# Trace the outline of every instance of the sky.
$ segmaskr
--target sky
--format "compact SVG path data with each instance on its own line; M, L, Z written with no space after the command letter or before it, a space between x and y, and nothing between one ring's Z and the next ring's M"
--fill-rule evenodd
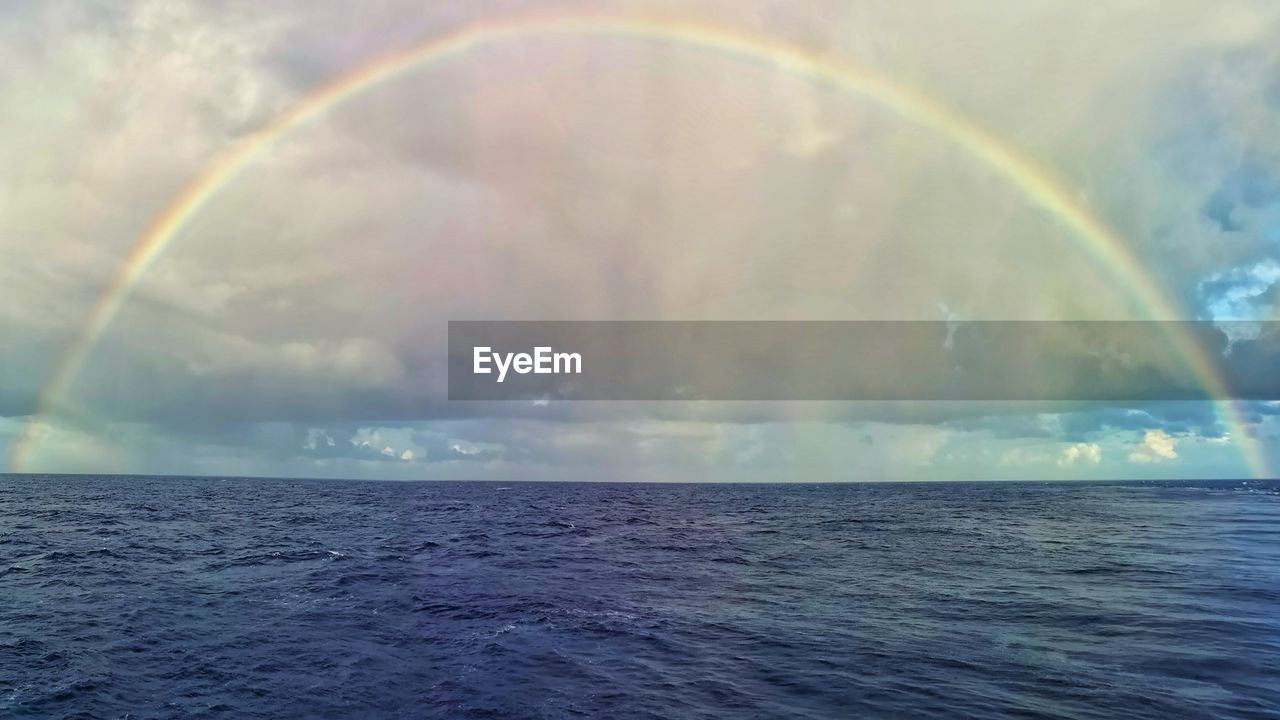
M1269 468L1280 467L1280 402L1240 403L1236 420L1206 401L1135 404L937 403L450 403L445 400L444 347L447 320L1147 319L1153 309L1134 294L1135 277L1155 287L1181 319L1271 320L1280 306L1280 6L1270 0L974 3L880 2L496 2L11 1L0 6L0 453L19 471L415 479L732 481L1249 477L1248 446ZM1081 241L1079 232L955 136L868 96L761 58L744 58L709 46L616 34L521 34L519 27L578 18L713 28L720 37L757 38L830 67L850 68L943 109L1050 176L1064 199L1105 223L1137 266L1127 276ZM194 182L334 81L456 32L498 25L517 31L354 91L262 144L199 205L122 293L113 293L141 241Z

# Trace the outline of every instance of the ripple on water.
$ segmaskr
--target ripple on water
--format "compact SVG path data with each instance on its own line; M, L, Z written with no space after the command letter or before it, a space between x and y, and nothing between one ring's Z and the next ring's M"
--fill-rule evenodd
M422 717L897 717L1280 717L1280 550L1280 482L766 486L372 483L210 479L3 476L0 493L0 716Z

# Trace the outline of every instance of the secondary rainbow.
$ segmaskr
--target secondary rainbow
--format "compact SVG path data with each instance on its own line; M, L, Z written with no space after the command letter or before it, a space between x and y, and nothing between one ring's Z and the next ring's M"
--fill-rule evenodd
M336 106L405 72L501 43L555 36L596 37L665 43L712 51L810 79L869 99L902 118L944 138L1009 182L1034 204L1059 220L1102 266L1129 289L1151 319L1177 319L1181 314L1154 282L1119 236L1067 192L1048 170L951 109L890 78L847 62L830 59L772 39L683 20L598 16L527 16L473 25L375 60L309 93L257 131L237 141L189 183L149 225L92 311L80 335L69 347L42 392L27 432L15 443L10 462L13 471L22 471L39 435L36 429L61 404L93 347L126 302L133 287L200 211L277 140ZM1171 338L1210 396L1227 398L1227 386L1213 362L1193 339L1183 336ZM1229 401L1218 404L1222 417L1255 477L1271 476L1262 449L1248 437L1238 406Z

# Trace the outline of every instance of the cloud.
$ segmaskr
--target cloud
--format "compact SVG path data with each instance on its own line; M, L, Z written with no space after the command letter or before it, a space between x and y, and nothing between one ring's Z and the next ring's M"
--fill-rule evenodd
M350 444L354 449L356 457L365 459L403 461L412 459L413 455L411 451L397 449L387 443L395 440L394 436L389 440L383 437L384 430L375 428L359 428L349 439ZM390 434L404 434L402 430L391 429ZM404 457L407 451L409 457Z
M1059 221L946 141L862 98L765 67L687 48L563 38L509 43L406 74L321 115L259 155L185 225L99 342L42 442L45 466L268 474L535 473L636 463L693 476L735 456L778 469L805 466L817 475L917 473L930 466L978 475L1006 450L1041 442L1040 465L1055 468L1062 443L1096 446L1119 462L1118 439L1136 431L1219 438L1224 431L1208 405L1188 403L1056 407L983 404L667 406L452 405L443 401L444 324L450 319L939 319L939 302L965 318L1128 318L1140 313L1117 278ZM675 11L719 26L746 28L884 73L963 113L1059 176L1067 190L1115 227L1134 256L1196 315L1262 313L1275 306L1276 280L1258 269L1276 255L1280 35L1275 2L1141 1L1083 11L1065 0L925 10L913 3L886 4L852 14L749 1L684 3ZM150 1L91 4L54 0L6 8L0 25L0 271L0 416L25 417L144 227L216 157L307 92L366 61L479 18L522 11L514 2L279 3ZM1274 366L1266 347L1239 345L1235 362L1258 377ZM1249 420L1273 432L1275 411L1251 403ZM593 12L621 11L633 3L603 2ZM549 1L540 9L575 11L576 4ZM1083 449L1073 467L1094 466Z
M1007 466L1030 466L1048 464L1052 459L1052 454L1041 447L1013 447L1005 450L999 454L999 464Z
M1146 432L1143 437L1143 442L1128 454L1128 460L1133 463L1158 463L1179 458L1175 448L1178 443L1178 439L1159 429L1153 429Z
M1077 443L1064 448L1057 462L1059 467L1069 467L1079 463L1096 465L1100 463L1102 458L1101 446L1097 443Z
M309 342L297 341L268 345L255 343L238 338L223 338L219 344L185 350L189 371L196 377L241 375L309 378L318 382L338 382L353 386L389 387L404 378L405 370L398 357L382 343L368 338L348 337L330 341Z

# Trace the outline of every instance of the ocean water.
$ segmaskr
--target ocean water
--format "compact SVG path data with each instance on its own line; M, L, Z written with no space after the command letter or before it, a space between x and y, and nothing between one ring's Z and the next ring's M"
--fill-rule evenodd
M1280 482L1047 483L815 485L416 484L179 478L0 476L0 717L99 717L709 718L713 717L1280 718Z

